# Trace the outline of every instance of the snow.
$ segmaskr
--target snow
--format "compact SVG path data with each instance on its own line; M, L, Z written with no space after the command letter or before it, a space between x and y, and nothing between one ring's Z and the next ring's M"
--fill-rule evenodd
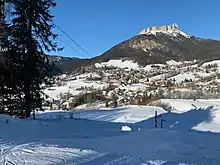
M160 74L162 75L157 75L149 78L150 81L154 81L164 79L165 78L165 74Z
M159 101L169 104L173 107L173 111L168 113L162 108L150 106L128 106L114 109L110 108L106 109L105 108L85 110L61 111L53 111L37 112L36 115L37 120L25 119L25 120L13 118L5 115L0 115L0 123L1 127L0 136L0 164L17 164L15 165L30 164L46 165L53 164L64 164L68 165L73 164L104 164L108 165L131 164L154 165L161 164L189 165L193 164L198 165L207 164L209 165L220 164L219 155L220 145L219 147L220 129L220 100L180 100L164 99ZM158 128L154 128L155 122L154 114L156 110L158 113ZM127 130L132 129L129 133L120 129ZM163 120L163 128L160 128L161 122Z
M185 81L185 79L194 81L198 81L200 78L204 78L209 77L217 73L213 72L210 72L208 73L200 71L192 71L194 72L189 72L181 73L177 75L170 78L171 80L175 79L176 81L174 82L179 83L181 83ZM160 76L156 79L160 79L161 78Z
M67 86L61 86L59 87L52 87L48 89L45 89L44 92L46 94L51 97L51 98L56 99L59 97L60 93L64 93L70 91L70 88ZM71 93L75 95L79 94L81 92L79 91L71 90Z
M208 77L214 74L216 73L213 73L209 72L211 73L201 72L196 72L197 75L204 78L204 77Z
M165 64L172 66L180 65L184 63L182 62L178 62L174 60L170 60L165 62L167 63Z
M61 117L65 118L69 118L70 115L75 118L85 119L89 120L102 121L112 122L121 123L135 123L143 121L154 116L156 110L159 114L166 113L166 111L161 108L148 106L147 108L145 107L133 106L131 107L122 107L117 109L101 108L99 110L95 110L91 109L92 110L87 110L75 111L74 113L70 112L62 111L54 111L52 114L51 111L46 111L45 113L39 112L36 113L37 118L40 119L52 119L50 118L56 119Z
M151 64L151 66L157 66L162 68L167 66L164 64Z
M205 66L211 65L218 64L216 65L220 66L220 60L214 60L212 61L203 63L202 66L203 67L207 67Z
M186 33L180 30L152 30L148 32L145 31L145 29L143 30L138 34L142 34L153 35L157 36L157 33L163 33L174 37L178 37L178 34L184 36L186 38L190 38L190 35L186 34Z
M185 79L190 80L191 78L193 82L194 81L198 80L198 78L196 78L195 74L191 72L187 72L185 73L181 73L177 75L170 78L171 79L175 79L176 81L174 82L179 83L183 83L181 82L185 81Z
M205 132L207 131L220 133L220 100L195 100L197 101L191 100L185 100L182 99L178 100L162 100L162 102L168 103L175 109L175 113L182 114L187 112L191 112L192 110L197 109L198 112L201 111L201 114L204 113L208 112L206 116L206 120L197 124L198 125L193 126L192 129ZM198 118L201 116L195 116ZM203 118L203 116L200 117Z
M153 69L151 66L152 65L147 65L143 68L145 71L149 71Z
M128 60L123 60L125 61L121 60L109 60L108 62L96 63L95 66L97 68L102 68L106 66L107 67L116 67L124 69L126 68L131 69L139 69L139 65L138 64L133 62L134 61Z
M142 83L137 83L139 84L133 84L125 86L118 87L121 89L129 90L134 91L138 91L145 90L147 86L148 85L146 85Z
M218 72L220 72L220 60L214 60L212 61L203 63L202 66L203 67L207 67L205 66L217 64L218 68Z
M186 34L186 33L179 30L176 31L176 32L187 38L190 38L190 35Z
M86 162L85 158L90 161L103 155L103 154L94 151L88 150L84 150L72 148L61 148L58 146L50 146L39 144L24 144L26 145L11 146L6 149L5 147L4 152L4 159L1 159L0 162L1 164L5 164L5 162L18 165L25 164L34 164L38 165L55 164L67 164L73 162L81 163L85 163Z
M126 126L122 126L121 131L127 132L131 132L132 130L130 127Z
M147 65L142 69L146 71L150 71L156 68L153 67L157 67L164 68L167 66L163 64L149 64L151 65Z
M90 87L96 89L101 89L107 86L107 84L96 81L87 81L84 79L77 79L75 80L67 81L67 84L65 86L51 87L44 90L44 93L48 95L49 96L54 99L58 99L60 94L61 93L65 94L63 93L69 92L74 96L79 94L85 91L83 90L78 90L78 88L83 87ZM80 75L76 77L78 78L84 78L90 76L90 74L83 74L85 75ZM95 74L93 74L93 76L98 76Z

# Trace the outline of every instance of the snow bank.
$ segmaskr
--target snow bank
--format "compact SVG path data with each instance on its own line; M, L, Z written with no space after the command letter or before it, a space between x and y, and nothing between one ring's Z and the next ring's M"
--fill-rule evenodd
M132 130L130 127L126 126L122 126L121 129L121 131L126 132L131 132Z
M200 100L193 101L195 100L179 99L161 99L161 102L169 104L174 109L176 110L175 113L184 113L193 109L195 109L195 106L192 105L194 105L198 106L200 108L204 108L208 105L206 104L201 104L203 103L198 101Z

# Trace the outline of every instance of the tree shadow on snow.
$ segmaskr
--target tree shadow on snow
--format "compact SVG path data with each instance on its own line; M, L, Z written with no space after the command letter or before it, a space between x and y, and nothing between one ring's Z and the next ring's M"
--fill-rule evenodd
M127 112L123 111L127 109L128 108L114 108L116 109L106 110L95 109L85 110L67 111L49 112L45 112L41 114L36 114L36 119L39 120L46 120L63 119L76 119L89 120L102 121L111 122L116 120L121 117ZM125 122L125 119L124 120Z
M42 136L43 137L50 137L50 138L54 137L67 138L65 137L84 138L82 139L91 138L98 138L121 135L121 128L124 124L125 123L115 122L111 122L116 120L121 117L123 122L123 116L126 116L127 113L124 110L128 109L126 108L117 108L113 110L103 110L93 109L89 110L71 111L46 112L42 114L39 114L36 116L37 122L46 124L45 128L46 130ZM59 135L57 134L57 130L59 130ZM42 125L41 123L42 127L45 127Z
M162 118L163 120L162 127L166 129L168 128L173 129L190 130L195 126L199 124L204 122L208 122L212 120L211 113L214 109L213 110L214 107L212 106L208 106L210 107L204 108L193 109L184 113L180 114L171 112L163 114ZM153 117L135 124L135 127L142 128L154 128L155 122L155 118ZM160 129L161 125L161 115L158 115L157 120L157 125Z
M121 108L119 109L115 108L117 109L105 110L99 110L95 109L91 110L87 110L76 112L74 112L74 116L78 117L82 119L96 120L100 121L104 121L111 122L117 119L127 113L124 110L128 109L126 108Z

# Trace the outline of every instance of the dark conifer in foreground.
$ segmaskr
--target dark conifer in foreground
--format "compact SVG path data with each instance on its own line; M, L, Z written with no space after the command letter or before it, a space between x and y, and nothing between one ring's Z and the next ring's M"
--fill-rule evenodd
M55 7L56 3L52 0L8 0L13 6L14 11L12 12L13 18L10 26L10 30L8 42L8 48L7 52L8 60L8 69L11 73L11 79L8 85L9 93L11 94L10 98L14 100L12 108L14 112L24 113L23 112L25 109L25 116L29 117L32 111L36 109L42 107L42 100L41 83L49 83L51 76L51 72L53 68L49 63L48 59L44 52L45 51L57 51L57 46L54 40L57 36L52 31L53 26L54 26L52 21L53 17L50 13L51 7ZM9 104L4 106L9 108Z

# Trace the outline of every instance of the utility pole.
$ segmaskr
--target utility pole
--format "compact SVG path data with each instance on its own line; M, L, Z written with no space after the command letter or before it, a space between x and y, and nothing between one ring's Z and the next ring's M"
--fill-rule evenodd
M157 128L157 111L155 111L155 128Z

